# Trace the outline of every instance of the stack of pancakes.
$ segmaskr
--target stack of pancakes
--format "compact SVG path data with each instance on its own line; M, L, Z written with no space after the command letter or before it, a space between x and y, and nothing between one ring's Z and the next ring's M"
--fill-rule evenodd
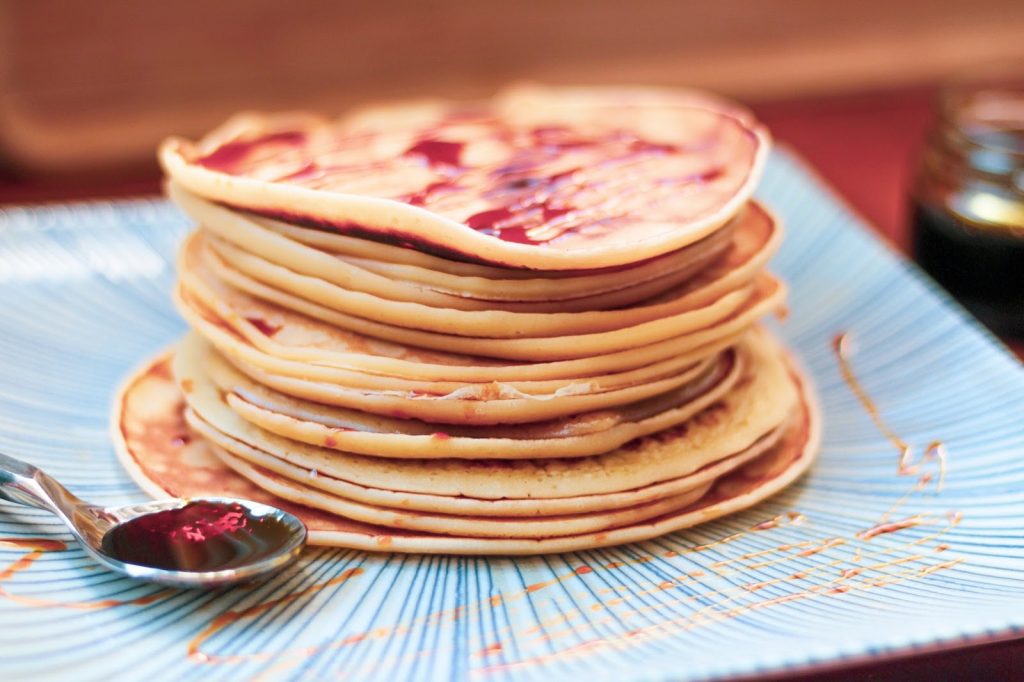
M817 418L806 382L758 321L784 305L785 287L763 269L782 238L778 221L751 197L767 152L767 136L749 113L730 103L693 92L517 87L483 103L414 102L366 108L335 121L302 114L237 117L196 143L171 138L160 150L171 197L198 225L180 249L176 302L192 330L175 350L172 373L184 403L134 410L131 385L119 405L119 421L130 469L152 489L176 495L220 492L210 479L171 484L164 465L147 468L144 415L178 410L202 449L273 501L300 505L315 543L399 551L514 554L576 550L649 538L748 506L785 486L805 469L817 449Z

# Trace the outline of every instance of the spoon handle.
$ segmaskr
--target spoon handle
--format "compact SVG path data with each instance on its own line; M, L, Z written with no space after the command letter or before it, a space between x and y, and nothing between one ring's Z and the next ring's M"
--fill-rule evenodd
M54 479L38 468L28 463L0 453L0 498L20 504L46 510L63 516L70 505L81 504L80 500Z

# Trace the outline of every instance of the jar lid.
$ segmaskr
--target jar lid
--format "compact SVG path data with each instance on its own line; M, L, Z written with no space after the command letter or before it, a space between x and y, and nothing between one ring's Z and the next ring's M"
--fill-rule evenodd
M950 80L940 91L940 112L943 134L949 144L962 152L970 166L981 172L1012 177L1013 188L1024 193L1024 62L1013 62L988 66L965 73Z

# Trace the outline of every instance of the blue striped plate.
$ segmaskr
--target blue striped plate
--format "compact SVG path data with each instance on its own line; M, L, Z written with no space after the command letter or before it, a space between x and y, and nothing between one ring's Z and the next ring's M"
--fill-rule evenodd
M698 528L637 545L566 555L518 559L370 555L353 551L309 551L297 567L264 584L218 592L169 591L117 577L96 567L46 514L4 504L0 509L0 666L3 679L148 680L322 679L327 678L514 680L565 678L693 680L776 672L1014 635L1024 624L1024 376L1019 365L918 273L867 234L860 223L790 156L776 151L759 194L784 217L789 236L774 266L792 285L791 315L781 332L797 350L821 390L826 438L820 460L804 481L754 509ZM142 200L0 210L0 450L42 465L85 498L114 505L144 499L116 462L107 437L108 408L116 385L131 368L185 331L169 302L174 247L188 227L182 215L163 201ZM843 332L851 376L844 377L832 340ZM913 451L902 472L895 440L903 439ZM948 464L941 490L939 457L944 450ZM869 398L878 406L880 422L871 420Z

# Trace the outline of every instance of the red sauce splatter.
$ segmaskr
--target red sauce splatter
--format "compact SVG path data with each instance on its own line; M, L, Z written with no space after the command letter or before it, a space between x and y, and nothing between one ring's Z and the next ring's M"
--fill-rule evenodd
M758 523L752 526L750 530L756 531L760 531L772 529L779 527L779 517L775 517Z
M209 154L196 160L198 164L211 170L229 172L238 164L246 159L254 149L270 145L297 146L303 144L306 139L306 133L299 131L283 131L281 132L271 133L252 139L231 141L220 146Z
M498 208L496 209L491 209L477 213L471 216L466 220L466 224L470 227L476 230L495 230L494 226L502 221L508 220L512 215L512 211L507 208Z
M405 155L409 156L418 155L423 157L429 165L434 166L442 165L456 167L460 165L460 157L465 143L433 139L425 139L417 142L406 151Z
M805 557L812 556L833 547L844 544L846 541L842 538L830 538L820 545L808 548L798 553L798 556Z
M916 515L903 520L878 524L870 528L857 533L857 537L863 540L869 540L879 535L891 533L904 529L916 526L921 524L924 520L919 516Z
M487 656L496 654L502 652L503 648L502 644L498 643L494 643L486 647L479 652L478 656Z
M521 210L515 210L506 207L487 210L470 216L466 222L468 226L484 234L498 237L505 241L533 245L545 243L555 236L554 232L550 237L537 237L531 234L531 230L542 227L550 222L571 212L573 207L551 205L547 200Z
M657 143L641 139L636 139L628 145L630 150L636 152L659 153L675 153L679 152L678 146L665 143Z
M437 181L429 184L424 189L409 195L405 199L406 203L416 206L421 206L425 204L427 200L431 198L438 193L447 189L454 187L455 185L449 181Z
M253 606L237 611L226 611L218 616L187 645L187 654L190 659L206 663L230 662L244 660L245 656L219 657L203 653L201 647L205 641L224 628L240 620L255 617L283 604L287 604L309 595L314 594L344 582L363 573L361 566L344 570L338 576L272 600L260 602ZM342 639L338 644L345 645L356 643L365 639L366 633L358 633ZM258 659L266 656L257 656Z
M281 327L276 325L272 325L263 318L255 317L247 317L246 320L255 327L263 334L268 337L273 337L276 333L280 331Z
M62 551L66 549L66 543L62 541L42 538L0 538L0 547L23 549L42 552L51 551Z
M295 181L313 177L322 172L322 170L318 164L313 161L309 161L297 170L280 178L281 181Z
M714 168L704 172L691 175L688 179L691 181L701 183L709 183L721 178L724 173L724 169L720 167Z
M774 583L771 581L764 581L762 582L753 583L746 585L744 585L744 589L752 592L760 590Z
M845 331L835 335L832 341L832 348L838 362L840 371L844 381L857 399L877 429L899 452L897 471L899 475L916 475L926 462L937 461L939 468L939 477L937 489L941 491L944 485L948 457L945 446L940 440L933 441L926 446L920 458L915 463L913 450L909 444L892 429L882 416L878 407L859 380L850 361L849 336ZM922 478L919 482L920 487L926 485L931 479L929 474L927 479Z

